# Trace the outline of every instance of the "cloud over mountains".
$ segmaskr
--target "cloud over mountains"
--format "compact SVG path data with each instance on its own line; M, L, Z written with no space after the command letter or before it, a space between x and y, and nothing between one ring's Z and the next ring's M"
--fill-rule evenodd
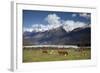
M40 32L41 32L53 29L57 28L61 26L68 32L73 30L74 29L79 27L83 27L88 26L88 24L84 22L77 21L71 20L61 20L63 19L56 14L54 12L53 14L49 14L42 20L48 23L46 24L34 24L29 28L24 28L24 32L25 31L33 32L31 31ZM80 16L85 18L89 18L91 16L85 13L81 13ZM74 14L71 16L75 18L75 17L78 15Z

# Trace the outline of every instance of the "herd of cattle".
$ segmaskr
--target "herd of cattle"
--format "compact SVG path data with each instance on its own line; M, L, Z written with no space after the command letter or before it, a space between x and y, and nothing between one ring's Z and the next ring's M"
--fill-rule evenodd
M70 52L66 50L61 49L57 51L58 54L64 56L70 55L69 54ZM50 52L47 50L43 50L42 48L42 53L45 54L55 54L55 52L56 51L52 50ZM81 53L85 53L83 52L85 49L85 48L79 48L74 51L76 51Z
M61 55L67 56L68 55L68 51L58 50L58 54ZM42 50L42 53L47 54L48 54L50 53L46 50ZM55 54L54 50L51 50L50 54L54 54Z
M57 54L61 56L66 56L70 54L71 53L67 50L64 49L66 48L58 48L58 50L55 51L55 48L52 48L50 51L50 48L45 48L47 47L43 48L44 47L40 48L38 48L39 50L40 49L42 54ZM87 48L78 48L74 50L81 53L83 53L83 51ZM35 51L37 49L37 48L36 47ZM32 47L31 49L33 49ZM49 49L49 50L48 51L48 49ZM57 48L56 48L56 49L57 49Z

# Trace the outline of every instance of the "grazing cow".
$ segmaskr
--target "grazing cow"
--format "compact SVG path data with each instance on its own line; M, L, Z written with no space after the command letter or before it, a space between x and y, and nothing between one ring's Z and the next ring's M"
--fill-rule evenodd
M47 54L49 52L47 50L43 50L42 53Z
M68 54L68 52L66 51L58 51L58 54L61 55L67 56Z

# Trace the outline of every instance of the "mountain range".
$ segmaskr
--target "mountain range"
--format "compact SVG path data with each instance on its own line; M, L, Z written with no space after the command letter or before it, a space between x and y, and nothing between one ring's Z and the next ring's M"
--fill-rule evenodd
M23 32L23 45L71 45L86 46L90 46L91 44L91 27L82 27L76 28L71 31L67 32L61 25L60 27L50 30L49 30L42 32L33 32L35 31L29 32L27 31Z

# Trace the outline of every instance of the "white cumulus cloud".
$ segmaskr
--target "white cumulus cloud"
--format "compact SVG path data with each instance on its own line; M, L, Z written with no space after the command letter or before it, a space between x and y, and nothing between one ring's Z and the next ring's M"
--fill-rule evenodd
M71 31L76 28L83 27L87 26L87 24L82 22L76 21L76 22L72 20L66 20L68 21L64 21L63 24L63 28L67 31Z
M90 18L91 16L91 15L87 13L81 13L79 14L81 17Z
M47 25L39 24L34 24L32 25L33 31L39 32L42 32L48 30Z
M61 26L61 18L55 14L49 14L45 19L48 23L50 27L56 28L60 26Z
M25 31L32 32L33 30L33 28L23 28L24 33Z
M76 14L72 14L72 17L76 17L78 15Z

